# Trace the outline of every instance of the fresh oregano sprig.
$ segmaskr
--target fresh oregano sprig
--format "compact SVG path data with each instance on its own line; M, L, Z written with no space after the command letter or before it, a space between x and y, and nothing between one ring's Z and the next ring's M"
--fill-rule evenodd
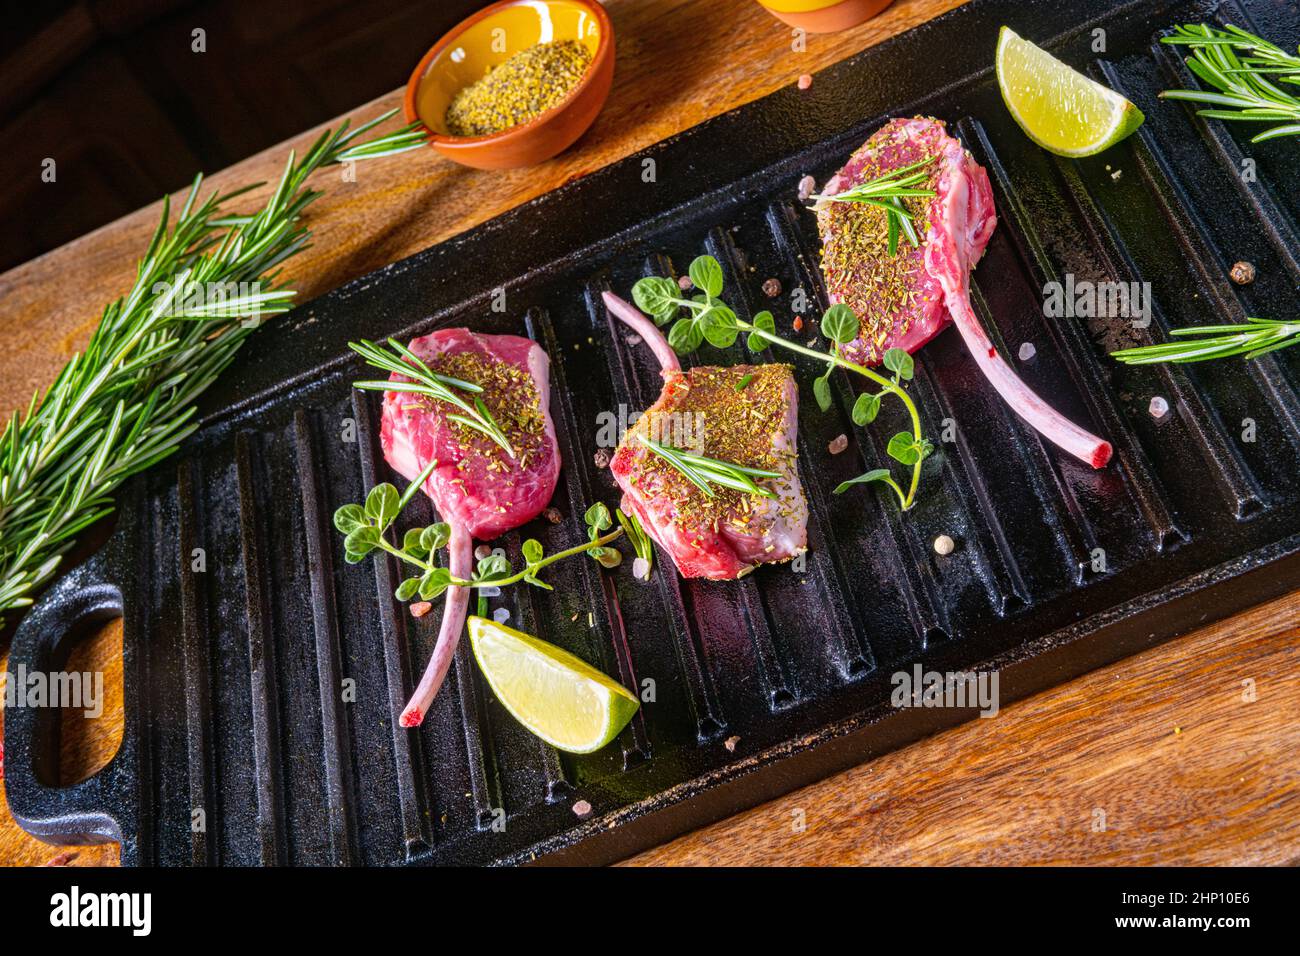
M900 230L913 247L919 247L920 241L913 222L913 215L901 201L907 197L934 197L934 190L918 187L929 178L928 166L936 160L931 156L917 162L892 170L864 183L856 184L837 194L817 194L812 198L828 201L871 205L886 211L888 234L888 252L890 256L896 255Z
M893 490L905 512L914 504L924 460L933 452L933 444L924 437L919 411L903 385L914 376L914 361L904 349L889 349L883 361L892 378L843 357L841 348L859 337L859 322L851 308L842 304L833 305L822 315L822 330L832 344L825 353L777 335L773 314L765 310L755 315L751 323L743 320L719 298L725 282L721 266L713 256L696 257L687 271L698 293L685 299L677 282L665 277L645 277L633 285L633 301L660 326L672 323L667 340L678 354L690 354L705 341L721 349L731 346L742 332L747 334L747 347L753 352L763 351L769 343L826 363L826 371L814 381L814 395L823 413L832 406L828 375L837 367L858 374L875 383L881 391L859 396L851 412L854 423L865 427L877 418L884 395L895 395L908 410L912 430L895 433L887 445L888 455L913 470L906 492L887 469L874 469L834 489L841 494L857 483L881 482Z
M553 588L539 577L543 569L564 559L586 553L607 568L617 567L623 558L619 550L607 546L634 527L643 538L645 533L635 519L619 512L619 527L615 529L607 506L597 501L583 516L588 532L588 542L547 556L540 541L531 538L522 543L523 568L517 571L503 554L493 552L478 560L471 579L455 578L447 567L435 564L435 555L449 544L452 528L445 521L406 531L399 547L386 537L394 522L437 465L435 460L400 495L391 483L381 483L370 490L363 504L345 504L334 513L334 525L344 537L345 560L355 565L377 549L393 556L421 572L402 581L395 590L397 600L407 601L418 595L424 601L434 600L450 587L505 587L521 582L548 590Z
M429 397L460 409L462 413L448 413L447 418L484 434L514 459L516 452L479 394L483 391L480 385L433 372L425 362L391 336L387 341L391 352L367 340L348 343L350 348L365 359L367 364L385 371L396 373L414 380L407 382L365 380L354 382L354 387L365 390L410 393ZM470 399L461 396L460 392L470 393Z

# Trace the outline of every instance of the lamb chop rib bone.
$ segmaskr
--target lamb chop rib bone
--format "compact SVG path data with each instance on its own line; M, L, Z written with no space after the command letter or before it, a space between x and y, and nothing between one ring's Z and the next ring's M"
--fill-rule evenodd
M780 364L724 367L700 366L684 372L661 330L632 305L608 292L602 297L610 313L636 331L658 358L664 385L658 400L631 428L611 460L611 470L623 491L622 510L636 516L683 576L727 580L743 576L761 564L789 560L806 549L807 509L799 480L796 461L797 391L790 366ZM733 492L707 496L650 453L641 439L665 440L657 433L685 418L710 431L709 446L734 463L771 470L774 476L764 480L764 495ZM694 432L693 441L702 441L702 434Z
M482 386L481 396L511 440L514 458L487 438L449 421L447 406L400 392L385 392L381 426L381 444L388 464L409 480L415 480L431 462L437 461L423 488L450 527L448 570L455 579L469 580L473 573L473 537L492 538L534 519L549 503L559 477L560 457L549 409L549 360L542 348L527 338L505 335L482 335L452 327L414 340L408 348L434 369ZM400 720L403 727L418 727L447 675L465 622L470 588L454 584L446 590L440 631L431 658Z
M827 184L825 193L832 194L876 176L932 156L930 187L936 194L927 204L926 232L920 250L901 244L896 258L877 248L839 255L854 239L836 230L883 228L884 211L823 200L816 206L823 237L823 264L832 301L849 303L864 324L863 336L845 349L846 356L875 364L890 345L916 351L952 320L983 375L1014 411L1053 443L1095 468L1103 467L1112 455L1110 445L1062 416L1022 381L994 347L969 303L969 277L997 223L987 172L975 162L938 119L894 119L877 131ZM890 300L876 290L891 287L890 277L898 279L891 288L912 294ZM941 291L941 302L932 292Z

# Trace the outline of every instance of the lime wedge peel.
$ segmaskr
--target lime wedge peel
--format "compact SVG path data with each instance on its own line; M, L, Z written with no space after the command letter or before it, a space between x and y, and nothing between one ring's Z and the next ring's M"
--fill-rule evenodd
M639 706L639 700L624 687L570 653L550 643L482 617L469 616L468 631L474 655L492 691L508 711L532 733L558 749L573 753L591 753L610 743L628 723Z
M1132 134L1145 119L1141 111L1123 96L1084 75L1004 26L1000 32L996 56L996 74L1004 103L1026 135L1038 145L1056 154L1068 157L1081 157L1095 155Z

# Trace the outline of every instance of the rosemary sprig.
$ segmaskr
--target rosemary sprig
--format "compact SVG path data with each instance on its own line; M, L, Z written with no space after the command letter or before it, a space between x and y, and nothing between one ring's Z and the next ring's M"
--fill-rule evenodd
M501 588L521 582L548 590L554 589L539 576L543 568L584 552L605 567L614 568L621 563L622 553L608 545L634 528L644 538L644 532L636 520L618 511L620 527L612 529L613 523L607 506L598 501L583 514L588 533L588 542L546 556L542 543L530 538L522 544L523 567L517 571L503 554L495 552L479 559L471 579L455 578L447 567L436 564L436 554L450 542L451 527L444 522L407 530L399 547L388 540L387 532L438 463L433 460L400 496L393 484L383 483L371 489L363 504L350 504L340 507L333 516L336 529L344 535L345 561L356 564L375 551L384 551L421 572L404 580L395 588L395 597L402 602L417 596L426 601L434 600L450 587L480 588Z
M1179 25L1172 36L1162 37L1162 43L1190 47L1194 54L1185 61L1195 76L1219 92L1204 90L1167 90L1160 94L1162 98L1209 104L1211 108L1198 110L1198 115L1229 121L1281 122L1253 137L1252 142L1300 134L1300 96L1278 84L1300 85L1300 57L1289 54L1270 42L1232 25L1221 29L1203 23Z
M1184 340L1120 350L1110 353L1112 357L1127 364L1140 365L1165 362L1178 363L1198 362L1244 354L1249 359L1300 343L1300 323L1249 318L1245 324L1191 327L1172 329L1169 334Z
M752 322L746 322L718 298L725 283L721 266L713 256L695 258L687 271L699 293L691 299L682 298L678 283L666 277L645 277L633 286L633 301L660 326L672 323L667 339L678 354L690 354L706 341L719 348L729 348L741 333L746 333L749 351L761 352L769 343L827 363L825 371L814 382L814 395L823 413L831 408L830 373L839 367L867 378L879 387L879 392L859 395L851 412L854 423L863 427L877 418L884 395L895 395L907 409L913 430L896 432L887 445L888 455L913 470L907 491L884 469L875 469L835 489L840 494L856 483L878 481L894 490L904 512L914 504L924 460L933 452L933 444L924 437L919 412L902 384L913 379L914 361L904 349L889 349L882 360L892 378L843 357L839 350L859 335L859 321L851 309L841 303L830 307L823 315L820 327L832 344L826 353L776 335L774 316L766 310L755 315Z
M225 369L256 324L240 318L288 311L294 291L278 283L281 265L307 245L311 232L300 224L302 213L321 192L305 187L307 176L324 166L421 147L426 135L416 123L363 144L357 138L391 116L395 110L349 131L346 120L337 130L325 131L299 160L291 151L277 186L261 210L248 216L229 213L226 204L259 184L199 199L202 177L196 177L173 224L169 199L165 198L159 223L138 266L136 282L126 296L108 304L84 352L71 358L45 392L36 392L25 411L13 413L0 437L0 614L32 604L32 594L52 578L77 534L113 511L112 492L127 478L166 457L196 428L194 402ZM192 301L191 290L246 288L245 283L258 290L205 303Z
M934 190L917 187L928 179L929 173L926 168L936 159L931 156L922 160L883 174L869 181L855 185L837 194L817 194L813 198L827 201L866 204L886 210L888 226L888 251L891 256L896 254L900 230L913 247L919 247L920 240L914 226L912 214L901 201L907 197L934 197Z
M751 468L685 451L647 438L644 434L638 433L639 440L652 452L677 470L708 497L717 496L712 486L716 485L768 498L776 498L775 492L757 485L753 478L779 478L782 474L773 471Z
M408 382L366 380L352 383L358 389L420 394L454 406L464 414L448 413L447 418L484 434L513 458L517 456L507 437L480 396L482 388L476 384L433 372L420 358L393 338L387 340L392 353L368 340L348 343L350 348L365 359L367 364L385 371L394 372L413 380ZM460 396L461 391L470 393L470 400Z

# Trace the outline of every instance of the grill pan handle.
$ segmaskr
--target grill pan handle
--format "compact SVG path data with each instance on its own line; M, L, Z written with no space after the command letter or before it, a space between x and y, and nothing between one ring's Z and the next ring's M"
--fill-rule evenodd
M122 865L134 864L137 853L135 818L136 802L129 772L136 762L137 745L132 716L128 713L120 750L106 766L86 780L66 788L53 784L59 776L59 708L52 706L23 706L6 707L4 715L5 785L10 810L21 828L46 842L64 845L122 842ZM17 695L25 689L17 682L20 675L49 674L62 668L72 645L89 630L123 615L122 589L110 579L107 549L103 549L58 582L31 608L14 635L7 666L7 681ZM124 668L124 684L132 679Z

